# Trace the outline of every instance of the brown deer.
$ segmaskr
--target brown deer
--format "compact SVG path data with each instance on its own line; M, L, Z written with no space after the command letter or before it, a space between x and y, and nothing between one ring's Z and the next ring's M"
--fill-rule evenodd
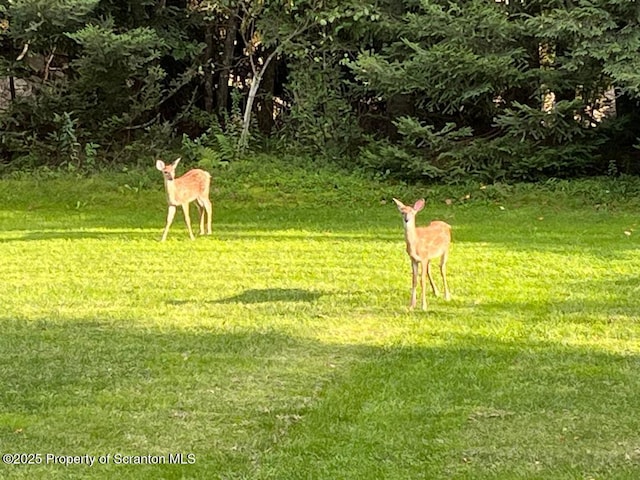
M156 160L156 168L163 173L168 206L168 212L166 222L161 241L165 241L174 218L177 206L181 206L183 211L188 232L191 239L195 239L192 231L189 211L190 203L196 201L199 213L200 223L200 234L205 235L205 214L207 218L206 234L212 234L212 204L209 198L209 194L211 175L206 171L199 169L191 169L179 178L175 178L175 169L182 158L178 158L172 163L167 165L161 160Z
M406 250L411 260L412 268L412 284L410 308L416 308L416 289L418 280L420 276L421 290L421 302L423 311L427 309L427 303L425 289L427 276L435 296L439 296L438 290L432 278L430 261L440 256L440 270L443 281L445 300L449 300L451 296L448 287L446 276L446 266L451 240L451 226L443 221L433 221L426 227L416 227L415 220L416 214L424 208L426 200L420 199L412 206L407 206L397 199L392 198L403 218L405 234ZM418 271L421 264L421 272Z

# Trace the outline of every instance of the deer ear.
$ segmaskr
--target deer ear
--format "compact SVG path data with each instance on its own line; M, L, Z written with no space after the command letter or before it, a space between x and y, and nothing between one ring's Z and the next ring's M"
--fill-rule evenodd
M423 209L425 205L425 201L424 199L420 199L416 201L413 207L413 209L417 212Z
M156 164L156 168L161 171L165 168L165 163L161 160L157 160L155 166Z
M177 164L181 161L181 157L178 157L175 161L174 159L173 165L176 166L177 166Z
M399 210L400 210L405 206L402 202L395 198L392 198L393 201L396 205Z

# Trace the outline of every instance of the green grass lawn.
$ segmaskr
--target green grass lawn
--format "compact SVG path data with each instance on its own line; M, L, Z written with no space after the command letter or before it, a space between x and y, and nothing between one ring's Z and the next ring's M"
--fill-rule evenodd
M166 211L161 175L153 169L76 178L70 175L17 175L0 181L0 273L0 453L31 453L35 465L0 465L0 478L410 479L640 479L640 195L637 180L590 180L514 186L411 187L370 181L331 169L262 160L237 163L214 173L214 235L189 241L180 211L165 243L159 242ZM436 217L452 224L454 241L448 267L452 302L428 295L429 311L409 311L410 265L404 250L402 223L390 196L410 201L424 195L428 206L418 215L418 225ZM64 466L47 462L46 454L110 456L106 464ZM184 465L124 465L115 460L164 459L182 452Z

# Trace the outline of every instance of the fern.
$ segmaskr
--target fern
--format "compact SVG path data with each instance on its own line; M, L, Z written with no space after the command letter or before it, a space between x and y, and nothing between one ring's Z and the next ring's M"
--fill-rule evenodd
M214 136L216 140L219 150L220 160L230 161L235 159L237 154L236 143L235 139L231 138L223 133L216 133Z

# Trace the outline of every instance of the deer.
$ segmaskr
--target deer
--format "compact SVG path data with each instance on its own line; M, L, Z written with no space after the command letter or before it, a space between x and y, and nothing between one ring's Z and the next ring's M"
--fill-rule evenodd
M416 227L415 216L425 207L425 199L419 199L412 206L403 204L400 200L392 198L403 218L406 249L411 261L412 269L412 283L410 309L414 309L416 305L416 290L419 276L420 277L422 310L427 310L427 303L425 290L426 284L426 277L428 277L431 287L435 296L440 295L431 274L431 266L430 261L440 257L440 270L443 282L445 300L450 300L451 296L447 283L446 272L446 267L451 241L451 226L445 222L437 220L431 222L428 226Z
M212 231L212 204L209 198L211 175L206 171L199 169L190 170L180 177L175 178L175 169L182 158L178 157L173 163L167 165L161 160L156 160L156 168L161 171L164 177L164 183L168 205L166 224L160 241L165 241L176 212L177 206L181 206L183 211L188 232L191 240L195 240L191 225L189 211L190 203L195 201L198 207L200 222L200 235L205 235L205 216L207 216L206 234L210 235Z

